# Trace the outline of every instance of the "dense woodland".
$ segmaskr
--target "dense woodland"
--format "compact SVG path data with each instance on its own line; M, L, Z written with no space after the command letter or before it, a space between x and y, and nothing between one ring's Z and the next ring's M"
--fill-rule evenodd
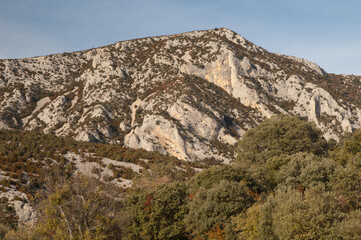
M188 239L360 239L361 232L361 130L345 136L337 143L333 140L327 141L322 138L322 133L311 123L297 117L278 115L267 120L254 129L249 130L235 146L236 158L234 164L208 167L196 174L191 169L198 165L185 166L183 162L173 158L143 151L143 156L137 156L134 150L118 148L114 146L75 142L69 139L34 133L31 139L37 136L39 141L30 141L26 138L30 134L18 131L0 131L0 139L5 140L10 144L0 146L1 171L14 172L17 181L10 183L2 182L2 191L6 191L4 184L11 186L18 185L31 196L38 213L38 219L34 226L18 226L14 210L9 202L3 198L0 202L0 233L6 239ZM125 190L94 178L74 174L67 162L62 159L60 153L68 151L81 151L80 150L96 152L98 156L107 156L113 159L145 163L139 159L144 158L152 160L141 174L134 175L132 188ZM43 165L46 159L58 154L58 164ZM33 144L40 144L42 151L35 152ZM28 175L39 176L30 183ZM188 170L175 171L181 166ZM17 141L10 141L8 137L17 138ZM47 169L47 175L38 169ZM22 143L11 147L14 142Z

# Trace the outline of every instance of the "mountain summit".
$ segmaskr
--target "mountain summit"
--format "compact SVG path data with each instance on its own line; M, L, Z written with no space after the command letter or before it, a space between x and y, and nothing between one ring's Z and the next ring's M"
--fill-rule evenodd
M217 159L227 163L234 158L232 147L245 131L274 114L299 115L315 122L317 126L323 130L325 138L333 138L337 140L340 134L361 127L361 111L360 76L328 74L316 64L300 58L271 53L255 45L229 29L222 28L205 31L196 31L173 35L130 40L98 48L77 52L22 59L0 60L0 128L18 128L28 130L38 130L62 136L70 136L78 140L122 144L134 148L138 148L165 153L187 160Z

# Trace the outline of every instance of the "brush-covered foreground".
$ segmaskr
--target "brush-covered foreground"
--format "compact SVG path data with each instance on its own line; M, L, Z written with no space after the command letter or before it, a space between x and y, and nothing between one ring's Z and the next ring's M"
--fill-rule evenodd
M62 174L62 170L47 176L35 187L36 193L32 201L37 211L37 221L31 226L16 225L16 216L11 204L4 199L0 202L1 216L1 234L7 239L358 239L361 234L361 154L361 130L346 136L339 142L323 140L321 132L312 124L297 117L282 116L278 115L267 120L255 128L248 131L236 146L237 157L234 164L210 167L192 176L175 164L166 164L162 161L134 176L131 189L121 191L119 186L102 180L93 176L87 176L75 173Z

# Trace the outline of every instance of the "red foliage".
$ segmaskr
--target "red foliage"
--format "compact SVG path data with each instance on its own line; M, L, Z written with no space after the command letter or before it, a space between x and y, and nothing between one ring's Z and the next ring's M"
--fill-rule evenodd
M305 187L301 186L298 186L296 189L298 192L302 194L303 197L304 195Z
M188 199L193 200L194 198L194 194L192 193L190 193L188 197Z
M209 240L222 240L226 239L224 230L217 224L215 224L213 228L209 231L206 234Z
M154 199L152 194L148 194L146 198L146 202L144 204L145 209L150 209L152 205L152 200Z

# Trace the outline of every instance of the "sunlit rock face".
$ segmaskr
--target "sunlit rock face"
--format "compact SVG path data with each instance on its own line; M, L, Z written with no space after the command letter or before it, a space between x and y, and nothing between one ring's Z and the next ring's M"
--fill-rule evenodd
M9 60L0 60L0 128L20 128L28 130L40 130L62 136L71 136L77 140L102 142L114 144L123 144L133 148L140 148L157 151L190 161L214 158L227 163L234 159L233 146L242 136L246 130L255 126L266 118L279 113L302 116L312 121L324 131L324 137L337 139L343 133L360 127L361 111L360 76L351 76L327 74L316 64L300 58L271 53L253 44L231 30L222 28L205 31L196 31L181 34L125 41L90 50L39 57Z

